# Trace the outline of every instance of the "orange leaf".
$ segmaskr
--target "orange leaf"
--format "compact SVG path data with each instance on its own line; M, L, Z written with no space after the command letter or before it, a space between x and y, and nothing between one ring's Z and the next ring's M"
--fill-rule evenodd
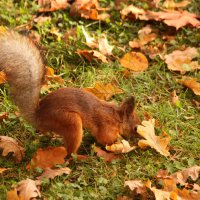
M109 153L105 151L98 147L94 146L94 152L96 152L98 157L102 157L106 162L110 162L115 159L119 159L119 156L118 156L113 153Z
M64 84L64 80L59 76L55 75L54 70L54 69L50 67L46 67L46 70L45 79L50 81L54 81L60 84Z
M119 60L122 66L137 72L143 71L147 69L148 67L148 61L146 57L141 53L137 52L130 52L126 54Z
M34 168L39 167L43 169L44 169L48 167L50 168L57 164L63 164L65 161L65 157L67 156L67 152L65 148L63 147L47 147L49 148L42 149L38 149L38 150L35 155L31 160L31 161L27 166L27 170L31 169L29 168L36 169Z
M100 60L104 63L108 63L107 59L104 55L99 52L95 50L77 50L77 53L83 56L89 61L91 62L94 58L95 61L95 59Z
M195 80L197 79L186 76L184 76L182 79L178 80L178 82L187 87L191 89L196 95L200 95L200 83Z
M196 48L191 48L189 47L183 51L176 50L172 52L173 53L164 56L166 62L169 69L175 71L179 71L183 74L188 71L191 71L195 69L200 69L200 66L199 66L197 61L192 61L192 59L198 56L198 52Z
M10 168L1 168L0 166L0 174L1 174L5 171L10 170Z
M111 83L104 85L100 83L96 83L94 87L85 88L85 90L92 93L100 99L104 100L108 100L114 95L123 93L123 91L115 86L116 85L111 84Z
M69 7L69 5L68 0L38 0L38 4L41 8L37 11L42 12L51 12L62 9L67 9L65 8Z
M6 76L4 72L0 72L0 84L4 84L6 81Z

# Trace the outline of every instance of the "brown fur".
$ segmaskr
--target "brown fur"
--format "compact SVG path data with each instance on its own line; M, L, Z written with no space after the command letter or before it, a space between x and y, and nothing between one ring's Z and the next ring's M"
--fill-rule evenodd
M89 129L91 133L100 144L111 144L117 140L119 133L128 137L134 134L135 128L140 121L134 111L135 104L133 96L126 100L119 106L100 100L90 93L78 88L63 88L51 93L39 102L39 92L41 85L44 69L41 57L37 49L30 40L16 33L13 32L0 35L0 69L4 71L8 77L8 80L11 86L11 92L14 102L17 104L23 115L27 120L42 132L46 132L53 131L63 136L65 145L69 156L72 153L77 153L79 147L82 141L83 133L83 128Z

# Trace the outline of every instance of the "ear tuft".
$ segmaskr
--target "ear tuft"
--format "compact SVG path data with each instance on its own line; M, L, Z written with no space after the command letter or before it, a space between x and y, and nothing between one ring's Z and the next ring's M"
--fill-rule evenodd
M122 103L120 107L120 109L124 114L129 115L134 111L135 107L135 100L134 96L130 96L129 98L125 99Z

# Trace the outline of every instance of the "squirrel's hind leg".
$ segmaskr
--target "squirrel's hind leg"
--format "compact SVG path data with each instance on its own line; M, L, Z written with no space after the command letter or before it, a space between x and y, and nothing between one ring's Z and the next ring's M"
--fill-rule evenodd
M83 134L82 123L81 117L77 114L72 112L64 112L63 115L62 124L58 133L62 136L63 136L64 143L67 150L67 156L69 156L73 153L75 153L76 154L79 148L82 141Z

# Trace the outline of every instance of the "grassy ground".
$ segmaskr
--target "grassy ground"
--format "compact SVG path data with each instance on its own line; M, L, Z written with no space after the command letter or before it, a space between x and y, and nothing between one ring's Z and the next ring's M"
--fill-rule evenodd
M51 16L51 22L47 22L41 26L34 24L32 29L42 37L41 42L45 49L47 64L55 69L56 73L62 75L66 86L72 86L81 87L92 86L98 81L106 83L113 81L117 82L121 88L125 91L125 94L115 96L114 99L119 102L126 96L135 95L138 106L138 113L143 119L145 111L158 120L161 128L158 129L158 133L164 130L171 136L171 154L178 153L174 160L169 160L156 152L152 149L144 150L137 150L125 155L119 160L114 161L110 163L105 163L102 159L95 157L90 157L84 161L72 161L69 166L74 171L69 175L56 178L54 180L44 182L42 186L42 194L50 200L57 199L115 199L119 195L125 195L130 193L124 186L124 181L138 178L143 180L152 179L156 174L159 169L168 169L171 173L195 164L200 165L200 124L199 109L193 105L192 99L200 101L200 98L196 96L189 90L184 88L175 81L181 74L170 72L167 68L165 63L160 59L149 60L149 69L143 73L137 75L133 74L130 77L126 78L121 75L123 70L118 61L110 62L107 64L97 63L89 63L75 53L77 49L82 49L86 47L83 44L83 35L81 29L81 25L85 26L88 32L96 34L106 33L110 42L117 47L126 47L127 52L131 50L128 46L128 42L132 40L139 30L150 22L134 21L121 21L119 11L112 10L111 13L113 17L110 21L102 23L88 20L71 18L68 10L45 14L47 16ZM40 170L36 172L26 172L25 167L30 160L34 152L40 147L58 145L59 141L54 141L45 136L41 136L20 118L15 116L16 107L12 103L7 93L7 86L1 86L0 91L1 94L0 111L9 113L9 118L0 123L0 134L9 136L15 138L23 144L26 149L26 156L22 163L16 165L9 157L0 157L0 167L13 168L4 175L0 175L0 199L5 199L6 192L19 181L28 177L33 179L39 174ZM34 14L36 14L37 7L34 1L22 0L15 4L10 0L1 0L0 5L0 25L22 30L21 25L28 23ZM168 53L178 48L183 45L199 47L200 33L198 29L185 27L176 32L174 30L159 22L153 23L152 21L151 25L159 30L160 34L173 31L176 37L175 40L168 42ZM75 26L78 30L78 34L77 38L71 38L70 43L67 44L61 40L56 40L51 31L54 27L58 28L61 35ZM89 134L86 134L79 153L94 154L90 147L94 141ZM180 102L180 106L175 106L170 103L170 94L173 90L177 91ZM200 0L193 0L188 10L200 14ZM114 52L116 56L121 56L124 54L120 49L115 48ZM196 71L188 74L200 79L200 73ZM147 6L140 1L134 1L134 5ZM100 2L104 5L113 4L113 1L102 1ZM194 117L189 120L184 117Z

